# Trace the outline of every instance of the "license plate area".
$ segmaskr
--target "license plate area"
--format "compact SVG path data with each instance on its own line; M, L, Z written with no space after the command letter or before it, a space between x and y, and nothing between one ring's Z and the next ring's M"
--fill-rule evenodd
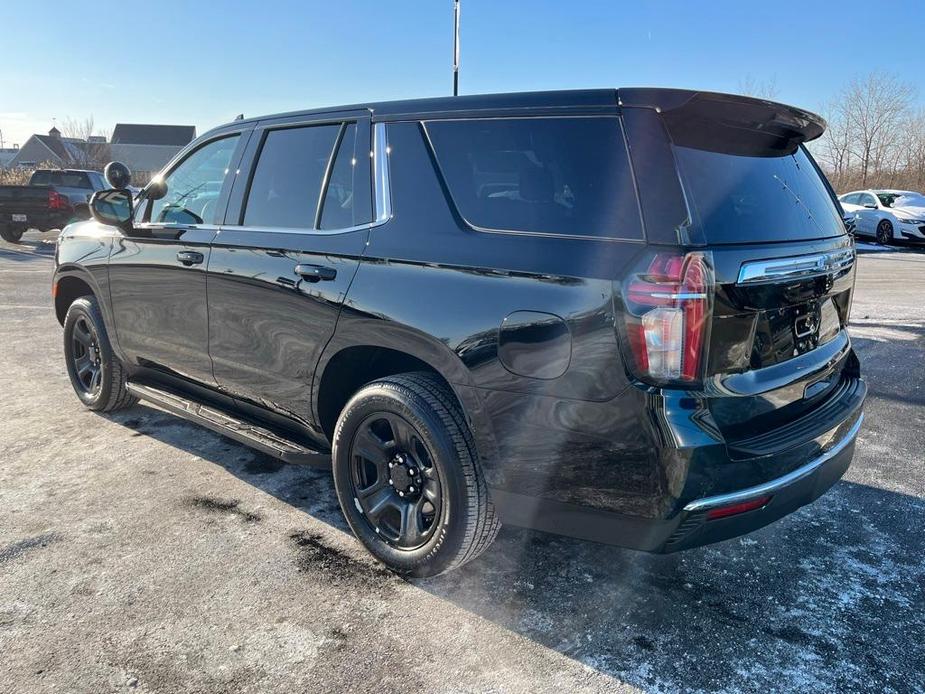
M11 218L13 222L27 222L28 220L26 214L11 214Z

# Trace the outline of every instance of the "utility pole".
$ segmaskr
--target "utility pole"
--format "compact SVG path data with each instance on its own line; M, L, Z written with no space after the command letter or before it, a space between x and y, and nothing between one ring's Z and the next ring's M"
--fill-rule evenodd
M458 97L459 70L460 54L459 36L460 32L460 0L454 0L454 47L453 70L453 95Z

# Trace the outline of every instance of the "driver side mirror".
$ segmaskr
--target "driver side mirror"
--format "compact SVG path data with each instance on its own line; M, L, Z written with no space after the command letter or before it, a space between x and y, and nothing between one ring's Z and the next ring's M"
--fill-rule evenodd
M877 209L877 205L872 203L867 203L863 205L865 206L863 207L870 209Z
M131 191L124 189L111 189L96 192L91 199L90 204L91 213L96 220L107 225L116 226L125 231L130 230L134 211Z

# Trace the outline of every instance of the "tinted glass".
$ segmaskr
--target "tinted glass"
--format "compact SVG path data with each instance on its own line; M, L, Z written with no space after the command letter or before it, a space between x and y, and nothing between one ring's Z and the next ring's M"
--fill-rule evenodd
M859 205L865 205L876 206L876 201L875 197L871 194L861 194L859 201Z
M371 197L370 156L359 156L357 149L357 125L353 123L346 125L328 182L322 209L320 229L342 229L369 223L372 218L370 201Z
M202 224L216 223L217 205L223 183L239 136L235 135L208 143L191 154L164 179L167 187L165 196L152 202L150 220L155 223Z
M54 172L51 177L51 184L63 187L86 188L92 188L87 174L78 172Z
M50 173L46 171L36 171L32 176L30 180L30 185L50 185Z
M712 244L739 243L825 238L845 234L845 228L839 212L815 167L801 147L790 155L771 157L734 155L685 147L674 147L675 154L690 204L701 226L706 242Z
M244 225L314 229L322 183L340 130L340 124L318 126L269 131L263 144L251 184L243 220Z
M590 237L642 238L640 215L621 127L618 118L525 118L447 121L431 121L426 127L451 195L462 216L472 225L488 229L561 234Z

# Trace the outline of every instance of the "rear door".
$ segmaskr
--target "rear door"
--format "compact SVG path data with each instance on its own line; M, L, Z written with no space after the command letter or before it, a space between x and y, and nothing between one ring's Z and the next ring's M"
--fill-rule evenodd
M371 218L370 136L368 112L335 114L314 120L277 119L258 125L245 159L249 163L235 183L226 221L213 241L208 268L209 339L215 377L220 388L236 398L311 428L311 378L321 350L333 333L340 309L366 246Z
M768 137L768 129L755 128L750 121L737 122L724 103L714 123L711 104L700 104L695 120L690 113L658 116L652 109L628 109L624 116L634 157L644 153L651 162L656 153L654 130L661 129L674 163L666 163L660 179L674 184L659 184L654 196L641 177L640 195L645 209L657 207L665 226L647 229L650 238L674 239L684 252L707 256L713 288L704 341L707 346L702 362L703 392L712 417L728 441L748 440L810 413L840 391L843 376L852 377L852 358L846 328L854 283L854 246L845 229L838 203L817 166L790 129L786 138Z
M205 274L210 250L209 243L215 235L228 198L234 164L241 156L247 132L230 131L199 144L165 174L166 194L156 201L143 196L137 206L134 228L114 243L109 264L112 308L119 345L131 362L209 385L215 384L208 352L208 323Z

